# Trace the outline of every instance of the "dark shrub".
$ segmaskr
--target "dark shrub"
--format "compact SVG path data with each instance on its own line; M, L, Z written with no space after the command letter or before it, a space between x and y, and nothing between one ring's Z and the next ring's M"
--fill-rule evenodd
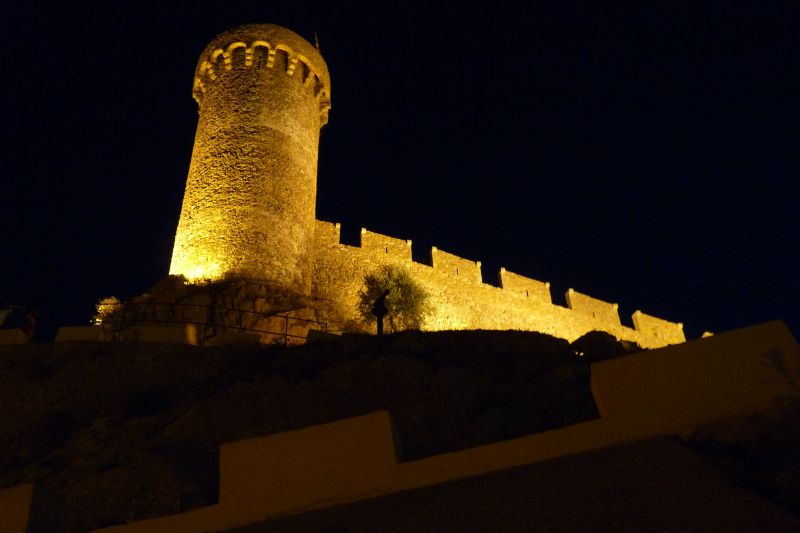
M585 334L574 341L571 346L576 355L586 362L591 363L619 357L619 356L638 351L638 347L634 344L617 340L614 336L602 331L592 331Z

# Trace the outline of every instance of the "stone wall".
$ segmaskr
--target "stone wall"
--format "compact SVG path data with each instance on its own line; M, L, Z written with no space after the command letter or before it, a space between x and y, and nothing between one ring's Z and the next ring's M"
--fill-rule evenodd
M191 162L173 252L170 273L184 275L188 280L221 279L230 275L264 280L304 295L309 295L316 192L319 130L327 121L330 104L330 82L325 62L315 47L290 30L269 24L253 24L232 29L216 37L201 54L196 70L193 94L199 106L199 116Z
M403 265L428 292L433 313L425 320L424 329L515 329L539 331L572 341L590 330L602 330L649 348L685 341L681 325L636 312L633 329L621 325L616 306L570 289L567 294L568 308L552 304L549 284L500 269L500 288L483 283L480 262L465 259L433 247L429 266L412 261L411 241L398 239L362 229L360 246L341 245L339 225L314 220L319 130L327 122L330 105L330 77L320 51L291 30L268 24L244 25L220 34L207 45L196 66L193 94L201 110L169 274L180 274L191 280L216 280L231 276L260 279L302 295L313 294L325 311L346 320L357 320L356 303L366 274L384 265Z
M470 329L490 329L497 330L516 329L542 332L571 341L592 330L606 331L622 340L632 341L647 349L685 342L682 325L647 315L638 310L633 316L634 328L623 326L620 322L616 304L603 301L570 289L567 293L568 307L552 304L549 283L532 279L501 269L499 275L501 288L483 283L479 262L462 258L435 248L431 249L431 266L412 261L411 240L398 239L362 229L360 247L340 243L340 225L316 220L315 253L312 276L314 297L327 301L340 310L346 320L358 320L356 306L365 275L384 265L397 265L407 268L413 278L425 288L433 311L422 327L427 330Z

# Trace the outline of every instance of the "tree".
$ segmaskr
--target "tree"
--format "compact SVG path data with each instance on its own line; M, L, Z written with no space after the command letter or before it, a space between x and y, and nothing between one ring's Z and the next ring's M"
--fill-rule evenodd
M411 276L407 269L392 265L386 265L366 275L364 279L364 286L359 294L358 311L363 320L368 324L373 324L377 319L372 313L372 308L375 301L386 289L390 291L386 299L386 305L389 311L386 317L386 324L388 332L394 332L407 329L419 329L430 311L427 300L428 294Z

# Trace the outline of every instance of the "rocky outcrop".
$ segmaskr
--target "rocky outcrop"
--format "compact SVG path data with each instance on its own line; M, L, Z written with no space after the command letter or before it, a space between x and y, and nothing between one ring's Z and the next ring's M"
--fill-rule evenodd
M98 317L109 338L128 341L137 340L136 328L143 326L187 326L191 328L192 344L206 345L225 344L235 341L237 336L246 335L257 336L262 344L278 343L287 344L302 344L311 330L340 332L341 328L338 316L324 302L300 295L261 281L236 278L205 284L187 284L181 276L169 276L145 293L127 302L114 305L104 304Z

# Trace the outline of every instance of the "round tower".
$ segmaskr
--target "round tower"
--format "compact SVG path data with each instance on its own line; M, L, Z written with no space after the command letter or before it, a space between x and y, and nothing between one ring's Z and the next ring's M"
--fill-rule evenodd
M230 276L256 279L308 296L311 286L311 256L314 232L319 129L326 123L330 106L330 82L326 64L317 49L293 31L270 24L250 24L227 31L213 39L200 56L195 72L193 95L199 106L199 120L169 274L181 274L190 280L218 279Z

